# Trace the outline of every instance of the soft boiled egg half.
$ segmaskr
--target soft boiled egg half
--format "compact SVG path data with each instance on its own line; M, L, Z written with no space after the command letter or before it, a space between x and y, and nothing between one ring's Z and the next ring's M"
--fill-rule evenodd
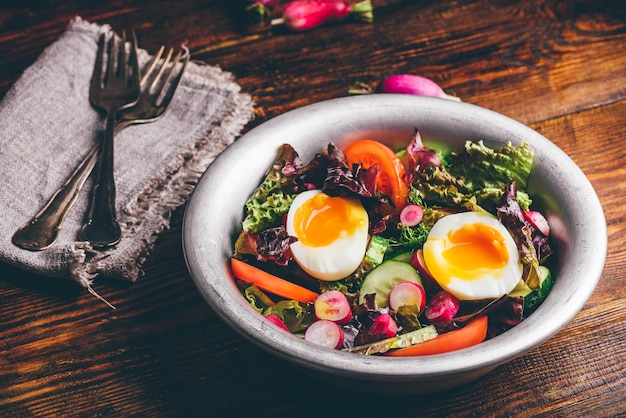
M292 257L302 269L315 278L326 281L333 281L341 279L349 275L357 269L364 257L368 242L368 225L369 221L367 213L358 199L342 197L332 197L318 190L310 190L299 194L293 201L287 216L286 228L289 235L296 237L298 241L291 244Z
M493 216L487 213L471 212L465 212L446 216L437 221L431 230L423 249L424 261L429 272L442 288L462 300L474 300L488 298L496 298L510 292L518 283L522 276L522 267L516 245L508 230Z

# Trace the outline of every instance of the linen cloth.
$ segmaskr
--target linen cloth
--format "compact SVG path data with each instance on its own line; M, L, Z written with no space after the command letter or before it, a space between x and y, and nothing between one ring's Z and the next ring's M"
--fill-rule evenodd
M0 261L46 276L71 278L89 289L97 276L134 281L143 274L142 267L159 233L169 226L171 212L186 201L198 179L215 157L236 138L253 114L253 104L249 95L243 93L231 74L216 66L190 61L166 115L159 121L127 127L116 135L114 171L117 190L117 211L123 237L116 247L98 252L87 243L76 241L86 215L93 175L87 182L73 208L65 219L56 244L47 250L36 252L24 250L12 244L11 238L15 231L39 211L51 195L69 176L72 171L101 137L104 126L104 115L90 105L88 94L99 34L113 30L110 26L90 23L77 16L57 41L45 49L34 64L25 70L0 103L0 204L3 210L0 225ZM140 65L146 63L151 56L141 48L138 52Z

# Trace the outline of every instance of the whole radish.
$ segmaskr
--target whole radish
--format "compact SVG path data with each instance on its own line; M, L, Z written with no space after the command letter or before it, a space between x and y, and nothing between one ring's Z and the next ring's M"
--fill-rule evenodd
M278 19L275 23L282 23L288 28L295 31L304 31L312 29L328 22L337 22L342 21L349 17L362 21L369 22L373 20L372 6L370 0L365 0L354 4L341 0L297 0L286 3L283 8L282 19Z
M434 81L425 77L413 74L398 74L384 78L377 87L376 89L363 82L355 82L353 86L347 92L354 95L371 94L375 92L382 93L407 94L413 95L434 97L447 99L457 101L461 101L460 97L449 95Z
M385 78L379 86L379 91L383 93L411 94L415 95L436 97L459 101L460 101L460 98L446 94L440 86L432 80L418 75L410 74L399 74Z

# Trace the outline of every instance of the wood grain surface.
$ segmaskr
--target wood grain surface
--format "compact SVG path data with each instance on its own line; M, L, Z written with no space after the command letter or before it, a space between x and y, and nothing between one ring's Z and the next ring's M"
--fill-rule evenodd
M597 288L581 312L555 336L531 352L458 389L427 396L381 397L332 388L253 346L230 330L203 301L187 272L181 242L182 206L174 214L171 228L162 234L145 266L145 276L133 284L97 280L95 290L118 308L114 311L74 283L31 273L0 263L0 416L83 416L87 417L150 416L264 417L287 416L489 416L626 417L626 219L623 200L626 196L626 5L622 0L461 0L455 1L373 0L375 21L371 24L348 21L297 34L278 27L268 31L246 32L240 3L214 0L148 1L26 0L0 5L0 99L43 50L62 34L73 15L118 29L135 28L141 46L152 52L162 43L175 46L186 41L195 59L229 70L255 101L255 117L246 130L286 111L318 101L347 95L348 88L357 81L375 85L385 74L416 73L431 78L462 100L509 115L551 139L578 164L598 192L607 219L609 247L605 269Z

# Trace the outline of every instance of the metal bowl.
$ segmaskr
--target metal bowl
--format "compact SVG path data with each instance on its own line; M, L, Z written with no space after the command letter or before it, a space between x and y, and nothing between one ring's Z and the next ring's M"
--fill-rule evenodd
M417 96L376 94L335 99L299 108L272 119L245 134L219 156L204 173L189 201L183 224L183 245L188 269L201 294L224 322L253 344L333 384L361 390L401 394L431 392L453 388L482 376L499 366L535 348L555 334L581 310L593 291L602 273L607 251L606 221L597 196L589 181L573 161L552 142L526 126L498 113L470 104ZM473 347L445 354L410 358L395 358L354 354L318 347L285 332L267 321L249 305L235 285L228 265L243 214L244 203L260 182L274 159L279 145L290 143L306 162L332 142L341 147L354 139L367 137L395 146L408 143L417 127L425 141L437 141L460 149L466 140L483 140L488 146L498 146L510 142L517 146L524 140L536 149L536 159L527 190L544 211L551 227L555 281L554 288L540 307L522 323L494 338Z

